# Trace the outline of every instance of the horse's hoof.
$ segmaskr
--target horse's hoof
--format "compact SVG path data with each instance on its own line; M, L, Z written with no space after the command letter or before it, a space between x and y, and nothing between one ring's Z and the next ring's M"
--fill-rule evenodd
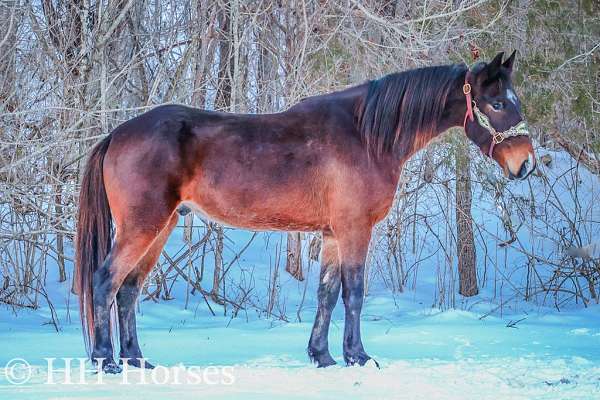
M156 367L155 366L147 361L143 358L128 358L127 360L127 364L134 367L138 368L142 368L142 364L140 360L144 362L143 368L146 369L153 369ZM123 363L122 359L120 359L119 364Z
M116 363L112 357L108 358L106 358L102 359L102 372L109 374L117 374L122 372L122 368ZM93 357L91 360L92 364L95 368L98 368L98 362L101 358L97 357Z
M328 351L320 352L314 352L309 349L308 353L310 358L312 362L316 363L318 368L324 368L338 364L331 356Z
M359 365L362 366L373 363L379 370L380 368L378 362L369 356L364 352L359 352L355 354L345 354L344 356L347 366Z
M147 369L154 369L155 367L154 365L144 360L144 368Z
M334 365L338 364L337 363L330 355L327 355L327 357L323 357L320 359L316 360L317 366L319 368L325 368Z
M113 361L112 361L103 365L102 369L105 374L118 374L122 372L122 368Z
M142 368L142 364L140 361L140 359L134 358L127 360L127 364L131 365L132 367L141 368ZM141 360L144 361L144 368L147 369L154 369L154 365L151 364L147 361L142 358Z
M371 358L369 360L368 359L364 365L366 367L376 367L377 369L381 369L380 365L379 364L375 359Z

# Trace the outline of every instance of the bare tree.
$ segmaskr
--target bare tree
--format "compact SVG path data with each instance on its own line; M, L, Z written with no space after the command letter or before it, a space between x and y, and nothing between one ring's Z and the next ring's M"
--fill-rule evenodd
M470 157L465 138L461 138L457 147L455 156L456 174L456 186L455 190L456 200L456 211L455 209L457 234L456 237L457 255L459 278L459 293L467 297L476 295L478 293L476 259L476 249L473 234L471 207L472 202Z
M600 277L597 258L572 258L563 249L588 248L598 230L593 206L598 194L578 182L588 179L585 169L598 174L600 120L598 6L593 2L568 1L561 7L548 9L533 1L509 5L481 0L438 2L331 0L240 1L210 0L124 1L43 0L28 2L0 1L0 292L0 301L36 307L48 278L69 279L72 263L72 246L80 169L91 146L122 122L160 103L179 102L202 108L239 112L278 112L308 96L340 89L395 71L433 64L470 61L470 48L479 48L484 60L499 49L517 48L521 59L514 74L517 89L533 132L543 146L565 150L577 161L563 176L553 176L551 166L541 168L535 179L544 195L516 194L500 179L491 179L480 161L469 163L466 151L444 142L424 156L418 154L405 167L396 202L388 219L377 229L369 259L368 288L379 281L395 292L418 288L420 268L433 262L437 267L437 306L453 307L455 291L469 296L481 285L493 284L494 299L503 299L509 287L512 295L543 303L550 298L559 306L570 298L585 304L598 298ZM187 240L177 256L165 252L146 286L145 297L152 302L173 297L175 285L184 282L190 295L198 294L239 311L251 306L274 315L285 307L278 297L280 276L271 268L269 293L258 293L254 271L238 268L245 243L229 243L225 229L187 215L185 221ZM471 219L471 193L494 193L487 200L502 210L488 218L499 218L498 231L490 232L486 224ZM289 271L305 277L302 240L296 233L288 236ZM524 288L511 275L520 268L526 268ZM202 288L204 276L208 276L212 290ZM310 248L318 248L318 239L312 239ZM568 179L567 189L555 189Z
M285 270L291 275L295 278L300 281L304 281L304 276L302 266L302 235L298 232L293 233L289 233L287 236L287 254Z

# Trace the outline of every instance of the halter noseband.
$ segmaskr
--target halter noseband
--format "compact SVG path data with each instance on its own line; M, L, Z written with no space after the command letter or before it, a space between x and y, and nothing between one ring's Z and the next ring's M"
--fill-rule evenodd
M466 126L468 118L469 119L474 122L474 114L477 118L477 122L491 134L492 138L488 153L488 155L491 159L495 145L499 144L507 138L516 136L527 135L529 134L527 123L523 120L516 125L511 127L505 131L501 132L496 131L489 120L489 119L477 106L476 102L472 98L471 91L471 87L469 80L471 73L468 69L467 71L463 88L463 93L465 94L467 105L467 109L463 125L466 133Z

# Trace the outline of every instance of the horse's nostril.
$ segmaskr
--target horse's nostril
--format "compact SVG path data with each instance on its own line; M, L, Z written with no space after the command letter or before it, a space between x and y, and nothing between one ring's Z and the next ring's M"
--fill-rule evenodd
M529 169L528 167L529 165L529 161L527 160L523 162L521 167L519 171L516 176L518 179L522 179L526 177L528 173Z

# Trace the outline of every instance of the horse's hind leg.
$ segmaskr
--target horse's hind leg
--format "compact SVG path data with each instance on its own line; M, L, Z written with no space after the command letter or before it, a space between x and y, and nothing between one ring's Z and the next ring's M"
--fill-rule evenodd
M328 333L332 310L334 308L339 296L341 278L337 244L330 231L328 231L323 233L323 245L321 257L321 264L320 281L318 291L318 308L308 347L308 353L311 360L317 363L318 367L327 367L336 363L329 353L328 346Z
M128 359L128 364L137 367L141 367L142 354L137 338L135 308L136 302L144 282L146 278L156 264L164 246L170 234L176 225L178 218L177 214L174 214L167 225L156 238L146 253L132 272L126 278L116 295L118 311L119 325L120 351L119 357ZM153 365L144 360L144 368L153 368Z
M149 249L170 218L172 211L163 217L150 215L142 224L131 224L119 223L120 217L117 221L117 226L115 243L104 263L93 275L94 334L93 339L94 344L91 356L92 361L96 363L102 360L102 370L107 373L118 373L122 370L115 362L113 356L113 345L111 337L110 310L118 291L125 279L136 266ZM136 218L132 220L142 220Z

